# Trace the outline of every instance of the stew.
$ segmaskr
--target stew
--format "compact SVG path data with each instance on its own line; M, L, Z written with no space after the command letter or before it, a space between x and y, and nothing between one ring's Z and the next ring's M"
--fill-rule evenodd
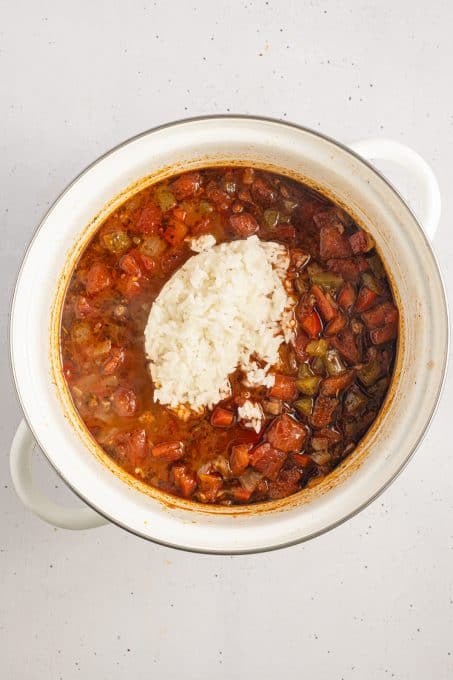
M391 379L398 333L398 314L386 272L370 235L359 227L346 212L308 186L279 175L250 168L220 167L185 173L143 189L110 214L87 245L72 274L62 311L61 344L63 371L76 409L94 439L121 468L150 486L199 502L230 505L272 500L288 496L330 473L356 446L378 416ZM193 254L189 240L207 234L214 235L217 244L256 235L262 240L284 244L291 259L286 278L297 301L294 311L296 333L291 341L280 344L280 362L271 369L275 380L271 387L245 385L240 369L230 375L231 394L212 408L181 418L176 410L153 400L154 388L145 351L144 333L151 307L165 283ZM255 430L238 414L248 399L259 406L262 422Z

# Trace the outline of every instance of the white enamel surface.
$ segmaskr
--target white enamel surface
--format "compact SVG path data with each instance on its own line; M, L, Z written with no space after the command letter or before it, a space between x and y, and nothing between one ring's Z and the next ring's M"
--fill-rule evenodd
M431 416L441 385L447 348L447 322L442 286L435 261L423 232L402 200L373 170L343 148L308 131L270 121L251 119L227 118L188 122L151 132L111 152L82 175L56 203L39 230L27 254L15 294L11 337L14 368L22 405L36 437L47 456L71 487L97 510L136 533L164 543L202 551L236 552L259 550L295 542L333 526L368 502L395 476L417 444ZM377 437L370 444L370 452L364 464L345 482L312 503L283 512L232 518L165 508L151 498L126 486L99 462L84 446L65 418L50 377L48 327L55 288L64 260L78 234L107 200L136 179L171 164L219 157L275 164L311 178L351 207L372 233L393 276L403 312L404 354L395 403L385 416Z

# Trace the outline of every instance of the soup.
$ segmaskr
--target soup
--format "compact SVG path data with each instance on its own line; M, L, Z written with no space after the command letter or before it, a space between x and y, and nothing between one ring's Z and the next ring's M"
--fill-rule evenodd
M147 485L201 503L228 505L254 503L284 498L320 481L353 451L377 417L390 384L398 334L398 313L386 273L371 236L357 225L345 211L304 184L273 173L242 167L215 167L181 174L141 190L110 214L86 246L72 274L62 310L61 343L63 371L76 410L96 442L118 466Z

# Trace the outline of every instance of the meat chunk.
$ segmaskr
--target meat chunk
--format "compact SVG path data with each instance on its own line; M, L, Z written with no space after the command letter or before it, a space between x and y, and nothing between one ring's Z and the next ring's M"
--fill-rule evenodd
M361 356L354 334L350 328L345 328L341 333L336 336L332 337L330 341L333 347L338 350L343 357L352 365L356 364L361 360Z
M107 266L101 262L95 262L87 272L85 284L86 286L86 292L90 295L98 293L110 287L112 283L112 278L109 270Z
M231 215L229 221L230 227L234 234L242 238L246 238L258 232L259 228L259 225L255 218L249 213L240 213L242 214Z
M381 327L388 324L394 324L398 319L398 311L394 305L390 302L386 301L369 310L362 313L361 317L368 329L373 329Z
M339 293L337 300L338 304L343 310L347 311L354 305L356 298L356 292L354 287L351 282L347 282L342 288Z
M322 259L337 258L349 258L352 254L352 249L349 240L343 232L343 228L340 229L336 226L323 226L320 231L320 255Z
M266 434L267 441L275 448L287 453L292 451L296 452L301 450L307 433L305 427L287 414L283 414L275 419L268 430Z
M325 428L330 425L333 419L334 413L339 403L338 399L320 395L315 400L313 412L310 418L310 424L315 428Z
M367 252L373 248L375 244L373 239L368 233L361 229L360 229L349 237L349 242L351 246L352 250L354 254L362 254Z
M136 221L131 223L129 227L132 231L150 235L157 235L162 222L162 213L160 208L153 202L148 202L142 209Z
M113 397L113 407L118 416L125 417L130 417L134 415L137 409L137 398L134 390L121 386L115 390Z
M368 269L368 264L365 258L358 256L350 259L332 258L327 261L327 265L330 270L342 276L345 281L358 282L361 273Z
M355 371L352 369L324 379L321 384L320 394L326 396L337 396L339 392L349 387L354 380L355 375Z
M253 181L252 188L252 194L256 201L260 203L264 206L268 207L273 204L276 200L278 196L277 192L267 181L260 177L258 177Z
M269 497L274 500L286 497L298 491L299 489L299 483L303 473L295 467L294 468L282 470L276 480L270 482L268 491Z
M250 452L250 464L258 471L270 479L276 479L281 468L286 458L287 454L280 450L275 449L270 443L265 442Z
M355 307L355 311L360 313L365 311L371 308L376 302L379 296L376 292L371 290L365 286L361 286L363 287L360 289Z

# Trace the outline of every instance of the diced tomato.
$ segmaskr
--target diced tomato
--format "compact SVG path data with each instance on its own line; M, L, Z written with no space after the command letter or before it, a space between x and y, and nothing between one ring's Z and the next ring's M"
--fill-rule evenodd
M143 292L145 281L142 276L138 278L134 276L132 277L124 273L118 277L117 283L117 287L120 292L127 298L131 298Z
M361 229L350 236L349 240L352 250L354 254L362 254L367 252L373 248L375 244L372 238L368 233Z
M216 406L211 416L211 422L212 426L220 428L228 428L233 424L234 420L234 414L231 410Z
M290 224L282 224L278 226L277 233L277 238L280 240L293 240L296 236L296 230L294 226Z
M137 398L135 393L132 389L121 386L115 390L113 397L113 407L118 416L125 417L133 416L137 409Z
M90 295L97 293L109 287L113 281L109 270L107 266L100 262L95 262L87 272L85 285L87 293Z
M363 313L362 312L361 317L368 329L374 329L389 324L394 324L398 319L398 311L394 305L390 302L386 301Z
M179 206L178 206L173 209L173 215L178 221L183 222L184 222L187 216L187 211L181 207Z
M334 413L339 403L338 399L322 395L319 395L315 401L313 412L310 418L310 424L316 428L325 428L332 422Z
M335 375L325 378L321 383L320 394L326 396L337 396L339 392L349 387L353 383L355 376L355 371L351 369Z
M175 485L181 493L185 498L192 496L196 488L197 484L196 477L195 473L190 470L184 465L176 465L172 468Z
M154 445L151 449L151 453L153 457L167 462L171 462L179 460L183 457L185 452L183 443L180 441L167 441Z
M316 285L312 285L311 291L314 296L316 300L316 305L323 320L327 322L331 321L335 317L337 312L337 308L336 304L332 298L329 293L325 293L320 286Z
M328 336L336 335L345 327L346 323L346 317L342 312L338 312L334 318L330 322L325 329L325 335Z
M352 254L352 249L348 239L343 232L343 226L340 230L337 226L323 226L320 231L320 255L322 259L337 258L349 258Z
M164 239L171 245L176 247L180 245L183 241L188 232L188 227L182 222L177 220L173 220L166 228L163 234Z
M229 209L231 202L231 198L228 193L220 189L213 185L214 186L207 187L206 195L209 201L213 203L217 210L221 211L225 211Z
M140 267L139 263L136 258L132 252L130 252L123 256L120 261L120 266L121 270L130 275L134 277L138 278L142 276L142 271Z
M258 201L264 206L268 207L273 204L276 200L278 196L277 191L267 182L261 177L258 177L253 181L251 189L253 197Z
M339 306L347 312L354 304L356 299L356 292L354 287L351 282L346 282L340 291L337 300Z
M384 326L370 331L370 338L374 345L379 345L393 340L397 337L398 327L398 321L390 322Z
M120 433L114 441L114 445L120 454L128 459L133 466L140 466L145 461L148 451L146 440L146 433L144 429L138 429L127 433Z
M276 480L272 481L269 485L269 497L274 500L280 499L296 493L300 487L299 483L302 475L300 471L295 466L294 468L286 469L281 471Z
M142 267L147 273L151 273L155 271L157 266L157 263L155 258L150 256L143 253L140 253L140 262Z
M298 361L304 361L306 358L305 348L310 340L309 336L304 333L299 331L296 336L294 342L294 350Z
M239 444L232 447L230 458L230 462L231 470L234 476L240 476L244 472L247 467L249 463L249 452L251 447L246 444Z
M266 442L253 449L250 455L250 462L253 467L270 479L275 479L277 476L286 458L287 454L281 450L276 450L270 443Z
M126 355L125 349L122 347L113 347L109 355L108 359L104 362L103 367L103 373L106 375L111 375L115 373L118 369L124 362Z
M135 223L133 223L128 227L133 231L150 235L154 235L158 234L162 218L162 213L159 207L153 202L149 202L142 209Z
M356 282L359 280L361 273L368 269L368 264L365 258L358 256L350 259L342 259L338 258L334 259L330 259L327 261L327 265L330 270L341 275L346 281Z
M201 492L199 495L201 502L214 502L219 491L223 484L221 477L215 474L205 473L199 471L197 475L199 488Z
M354 335L350 328L345 328L341 333L336 336L332 337L330 341L333 347L338 350L343 357L351 364L357 364L360 360L360 352Z
M292 451L296 452L301 450L307 433L306 428L287 414L284 414L274 419L266 434L267 441L275 448L287 453Z
M269 395L272 397L286 401L291 401L296 398L297 394L296 380L294 377L280 374L275 374L275 380L274 385L270 388Z
M245 503L249 500L251 495L252 495L253 491L252 489L246 489L241 486L231 487L228 491L228 493L233 500L239 503Z
M193 197L197 193L201 186L202 180L200 173L196 172L189 173L185 173L175 180L170 186L170 190L178 201Z
M89 318L95 316L99 315L99 310L92 303L92 302L82 295L76 297L74 304L74 311L76 318L81 319Z
M371 290L364 285L360 290L358 295L357 300L355 307L355 312L362 312L367 310L372 307L375 303L379 296L376 292Z
M230 227L234 234L242 238L246 238L256 233L259 229L259 225L255 218L249 213L242 213L235 215L231 215L229 219L229 223Z
M317 312L314 309L310 314L301 321L300 320L300 324L303 330L307 333L309 337L313 338L317 338L322 329L322 324Z

